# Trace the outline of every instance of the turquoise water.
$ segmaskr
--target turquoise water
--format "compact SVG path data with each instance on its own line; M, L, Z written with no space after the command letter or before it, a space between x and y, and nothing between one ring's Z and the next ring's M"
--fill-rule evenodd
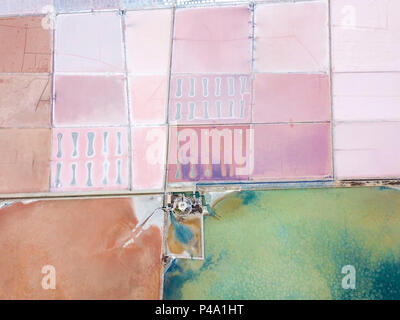
M264 191L246 191L230 194L216 203L213 207L216 215L205 218L205 261L188 260L175 260L165 275L164 299L400 299L400 192L389 188L326 188L320 189L278 190ZM355 289L343 289L341 280L347 275L340 272L346 264L355 267Z

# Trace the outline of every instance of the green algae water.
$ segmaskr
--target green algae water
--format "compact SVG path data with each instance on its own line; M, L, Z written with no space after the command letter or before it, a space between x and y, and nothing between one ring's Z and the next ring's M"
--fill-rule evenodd
M204 226L205 260L175 260L165 274L164 299L400 299L400 191L388 188L326 188L321 189L272 190L268 191L244 191L230 194L213 205L215 215L206 217ZM355 271L354 289L343 287L343 280L346 275L341 269L346 266L353 266Z

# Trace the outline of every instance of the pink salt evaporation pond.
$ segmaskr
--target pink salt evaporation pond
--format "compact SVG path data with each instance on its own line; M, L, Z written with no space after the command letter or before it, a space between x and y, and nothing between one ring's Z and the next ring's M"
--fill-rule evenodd
M1 152L0 171L0 193L6 194L9 193L19 193L42 192L49 191L50 161L51 135L50 129L0 129L0 148Z
M360 71L400 71L400 43L398 40L400 37L400 2L396 0L336 0L331 2L332 24L332 42L333 70L337 72Z
M347 122L335 124L334 137L335 173L338 179L383 178L398 178L400 175L400 144L399 140L400 132L400 123L396 122L372 122L360 123Z
M171 46L172 13L171 9L163 9L161 10L153 10L129 11L126 16L126 33L127 63L129 72L134 73L167 74L169 70Z
M135 190L160 190L163 188L164 184L166 153L167 130L165 126L152 127L134 127L131 129L132 135L132 187Z
M248 180L249 176L252 172L252 153L251 142L253 138L250 125L217 125L215 126L187 126L171 127L170 132L169 146L168 179L169 183L176 183L202 181L233 181Z
M59 300L78 299L160 299L162 237L160 227L151 221L142 228L139 224L141 215L149 215L154 209L147 198L147 206L141 206L147 211L139 212L135 204L138 198L47 200L24 203L20 202L0 207L0 299L55 299ZM42 283L48 287L52 285L51 276L55 273L55 289L43 290Z
M254 82L253 113L253 121L257 123L268 122L296 122L319 121L330 121L330 95L329 76L321 74L256 74Z
M170 90L170 109L169 122L173 124L215 124L246 123L250 122L251 116L251 79L249 75L217 74L193 74L188 75L176 75L172 76Z
M43 17L39 16L32 17L31 16L20 17L0 18L0 43L5 44L0 46L0 72L18 72L33 73L50 72L51 66L51 34L49 30L42 27L42 21Z
M51 99L51 83L50 76L46 75L12 75L0 76L0 127L50 127Z
M262 72L316 72L327 71L329 67L329 57L328 50L329 46L328 17L328 8L327 1L309 1L305 2L296 2L264 4L257 5L255 11L255 70Z
M400 73L335 73L333 76L333 90L334 116L336 121L396 121L400 120Z
M250 177L254 180L305 180L326 179L331 177L331 140L330 123L325 124L290 124L254 125L254 174Z
M246 73L250 72L251 66L251 14L248 6L239 6L235 7L206 8L188 9L177 9L175 16L175 25L172 68L172 72L177 73L223 72L240 73Z
M123 76L69 76L56 76L56 98L54 110L54 119L55 125L60 126L93 125L128 125L128 118L125 95L125 80Z
M52 152L52 177L51 190L56 192L67 191L76 191L115 190L128 189L130 185L129 176L130 159L128 151L128 128L104 127L102 128L57 128L53 129Z
M129 84L130 82L131 112L132 122L135 124L164 124L166 121L166 114L168 98L168 87L169 77L165 75L140 75L130 77Z
M121 18L117 12L98 12L96 13L72 14L58 15L56 22L55 65L55 72L124 72L124 66Z

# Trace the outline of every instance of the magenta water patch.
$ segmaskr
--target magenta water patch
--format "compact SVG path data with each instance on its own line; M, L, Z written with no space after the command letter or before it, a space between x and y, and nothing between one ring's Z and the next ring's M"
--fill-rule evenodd
M400 71L400 43L398 40L400 37L400 2L397 0L337 0L331 2L332 12L332 42L333 70L337 72L346 71Z
M325 121L330 121L330 93L329 76L321 74L256 74L254 82L253 113L253 122L257 123L296 122Z
M164 185L166 154L167 130L166 126L161 126L157 127L136 127L132 128L132 186L133 190L161 190Z
M56 99L54 109L54 121L55 125L60 126L94 125L128 125L128 119L125 95L125 78L121 76L56 76Z
M172 72L177 73L201 73L205 72L220 73L241 73L248 74L251 70L251 36L252 32L251 23L251 13L248 6L238 6L236 7L224 7L188 9L177 9L175 16L175 26L173 50L172 65Z
M277 124L267 125L259 124L254 126L254 174L250 177L254 180L287 180L326 179L331 177L331 154L330 131L330 124Z
M256 71L263 72L319 72L329 70L329 55L328 50L329 46L328 17L328 6L326 1L311 1L295 3L292 2L284 3L260 4L256 6L255 15L255 41L254 62Z
M56 192L67 191L85 191L104 190L127 189L129 186L129 164L128 141L128 130L125 128L109 128L56 128L52 131L51 186L51 190Z
M55 72L124 72L125 65L123 51L121 16L115 12L98 12L96 13L72 14L58 15L56 21L55 60Z
M194 127L196 126L174 127L170 128L169 155L169 160L168 164L169 168L168 176L169 182L218 181L228 181L247 180L253 165L251 142L252 144L252 131L249 124L241 126L214 126Z
M204 75L174 75L171 80L170 99L170 113L169 117L170 123L177 124L192 124L215 123L219 124L228 123L245 123L250 122L251 116L250 108L251 104L251 78L247 75Z

